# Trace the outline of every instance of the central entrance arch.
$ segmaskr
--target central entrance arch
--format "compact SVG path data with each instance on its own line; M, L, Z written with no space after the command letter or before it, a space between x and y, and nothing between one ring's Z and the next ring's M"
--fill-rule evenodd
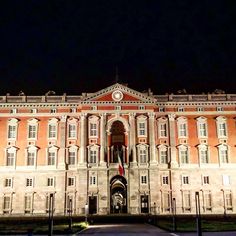
M113 213L117 214L120 213L127 213L127 183L126 179L123 176L117 175L113 177L110 182L110 212Z

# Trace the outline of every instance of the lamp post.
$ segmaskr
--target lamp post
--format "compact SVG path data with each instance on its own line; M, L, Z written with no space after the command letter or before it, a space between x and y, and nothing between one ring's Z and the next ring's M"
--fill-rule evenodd
M176 225L177 227L176 222L176 200L174 197L172 200L172 207L173 221L173 231L175 232L177 228Z
M72 229L72 200L70 197L69 202L69 219L70 217L69 222L69 229L71 233Z
M201 221L201 216L200 207L199 192L195 192L195 196L196 210L196 218L197 228L198 236L202 236Z
M85 207L85 221L87 225L88 222L88 204L86 202Z
M54 201L53 202L54 198L53 200L53 194L52 192L49 196L49 220L48 231L48 235L51 236L53 235L53 213L54 205L53 207L54 203L53 205Z

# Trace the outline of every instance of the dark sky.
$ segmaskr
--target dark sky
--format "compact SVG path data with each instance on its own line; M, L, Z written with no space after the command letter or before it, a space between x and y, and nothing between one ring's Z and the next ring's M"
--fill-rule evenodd
M179 89L184 88L190 93L213 92L217 87L229 93L236 93L236 1L126 1L71 1L67 0L45 1L41 0L21 1L9 1L0 4L0 94L4 95L8 92L16 96L21 89L28 95L37 94L43 94L49 90L53 90L58 94L81 94L81 92L93 92L115 83L116 65L119 72L119 82L128 83L130 87L142 91L150 87L157 94L168 92L175 92Z

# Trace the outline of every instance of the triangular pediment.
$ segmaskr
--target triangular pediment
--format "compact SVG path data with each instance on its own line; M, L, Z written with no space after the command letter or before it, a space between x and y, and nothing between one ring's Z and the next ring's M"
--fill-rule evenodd
M126 103L135 102L140 103L138 102L145 103L155 103L155 98L151 97L153 96L149 96L145 93L142 93L132 89L124 85L117 83L113 85L94 93L90 94L83 99L84 102L117 102Z

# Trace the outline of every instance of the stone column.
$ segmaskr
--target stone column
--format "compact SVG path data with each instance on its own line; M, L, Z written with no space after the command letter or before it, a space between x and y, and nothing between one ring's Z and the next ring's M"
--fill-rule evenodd
M101 114L100 119L100 165L105 165L105 147L106 131L105 127L106 119L106 114Z
M129 117L130 127L130 147L131 147L130 149L132 157L132 163L137 163L136 148L136 134L135 117L135 113L131 113Z
M86 147L87 141L86 143L87 137L87 120L86 118L87 114L81 114L80 119L80 154L79 165L85 165L86 163L86 152L87 154L86 149L87 149Z
M67 127L67 116L62 116L59 124L60 132L60 148L58 152L58 168L61 169L65 169L66 157L66 147Z
M175 114L170 114L168 115L169 121L169 133L170 149L170 161L171 167L175 167L177 166L176 151L176 136L175 129L176 131L175 122Z
M153 164L157 164L156 153L155 137L155 133L154 130L155 132L154 120L155 116L154 113L149 113L149 136L150 152L150 162Z

